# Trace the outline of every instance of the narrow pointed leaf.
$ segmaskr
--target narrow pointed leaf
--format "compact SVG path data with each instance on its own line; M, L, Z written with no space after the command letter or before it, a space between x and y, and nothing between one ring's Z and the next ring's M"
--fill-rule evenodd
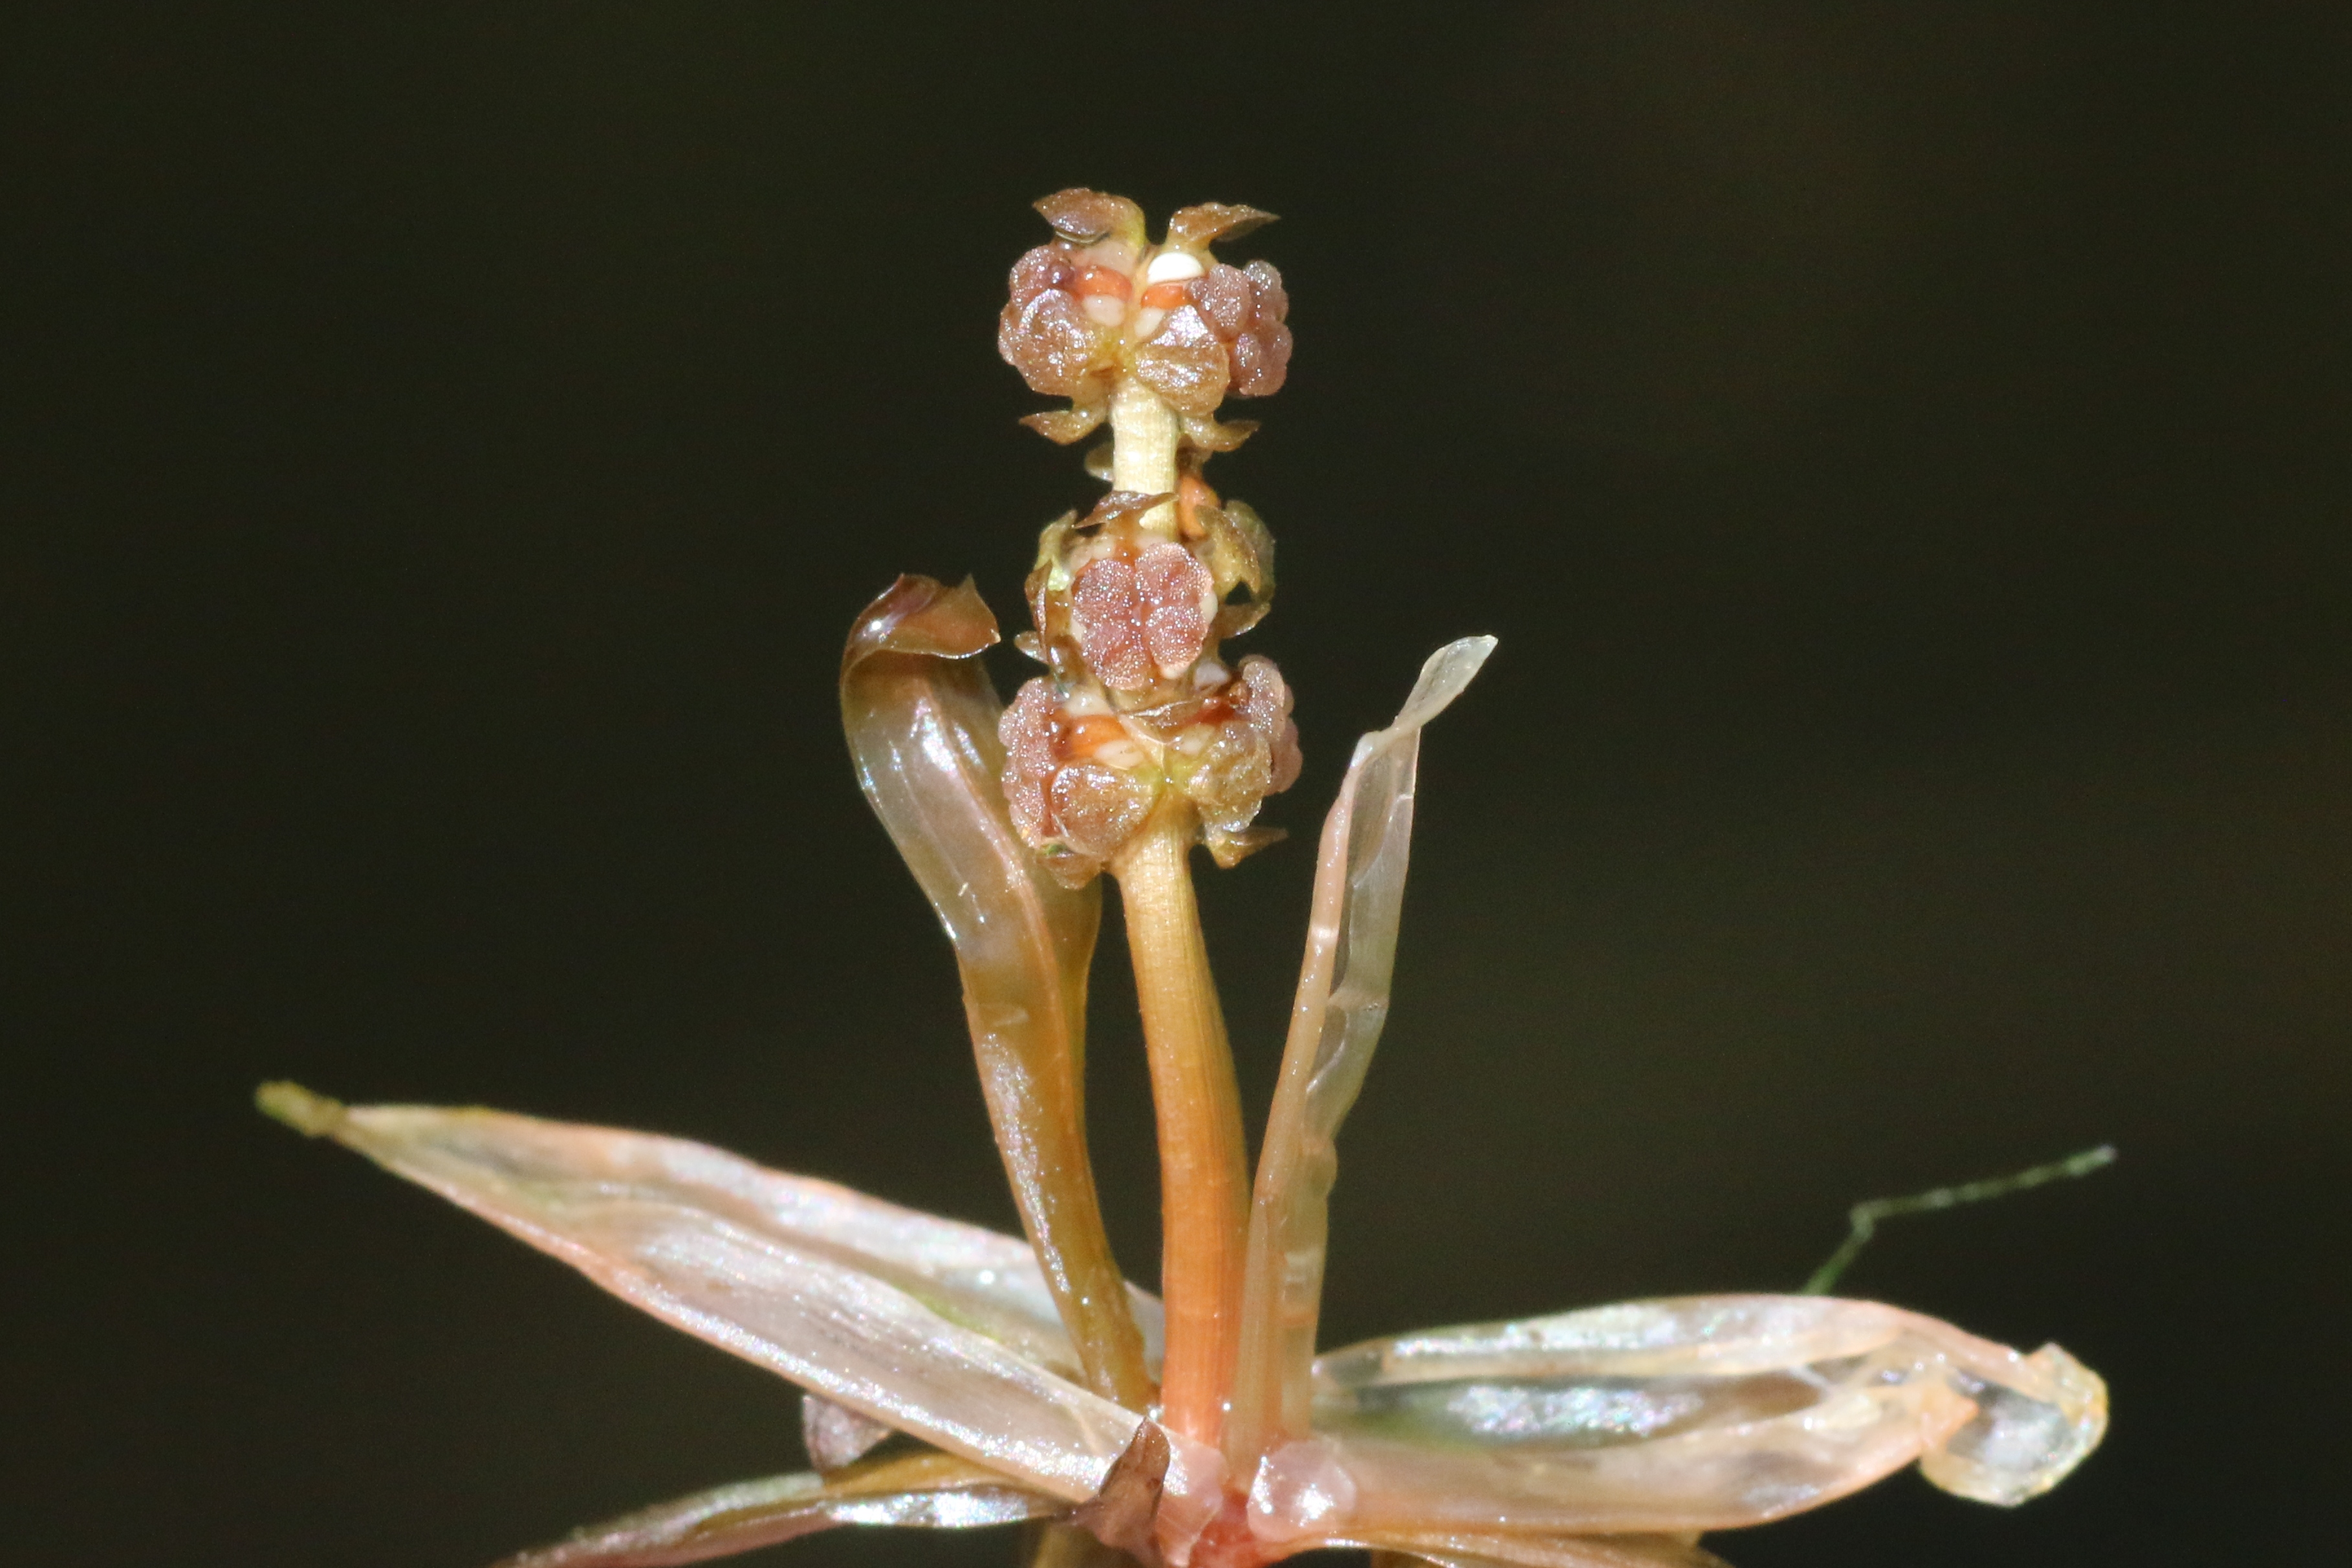
M1309 1383L1328 1238L1328 1201L1337 1170L1335 1133L1357 1096L1386 1017L1408 861L1420 731L1461 693L1496 646L1491 637L1455 641L1431 656L1393 725L1361 738L1323 829L1305 961L1256 1178L1246 1256L1241 1350L1226 1436L1227 1461L1242 1475L1266 1448L1305 1435L1309 1422Z
M1315 1436L1270 1454L1252 1498L1253 1527L1269 1535L1420 1535L1507 1527L1513 1532L1601 1533L1699 1531L1763 1522L1843 1496L1916 1460L1937 1484L1982 1500L2012 1503L2053 1485L2096 1443L2105 1423L2104 1386L2054 1345L2026 1357L1927 1317L1873 1303L1810 1297L1727 1296L1634 1302L1551 1318L1419 1333L1332 1352L1315 1363Z
M636 1307L846 1407L1003 1473L1007 1480L1076 1502L1093 1496L1112 1462L1129 1446L1140 1416L1050 1371L1041 1352L1070 1352L1055 1320L1039 1316L1034 1258L1013 1239L904 1210L827 1184L766 1171L715 1149L677 1140L475 1110L391 1106L346 1108L286 1084L264 1090L264 1107L306 1131L331 1137L574 1267Z
M998 639L994 620L969 581L951 590L926 577L903 577L860 616L845 651L840 690L845 726L862 786L950 935L962 976L967 1018L989 1110L1018 1208L1091 1388L1139 1410L1153 1397L1141 1340L1104 1229L1086 1142L1083 1106L1084 1025L1087 974L1099 918L1100 887L1062 888L1014 833L999 783L1006 760L996 731L1002 706L977 656Z
M1405 1568L1395 1559L1416 1560L1444 1568L1727 1568L1721 1559L1688 1540L1664 1535L1519 1536L1497 1532L1383 1537L1377 1540L1332 1542L1327 1544L1370 1546L1374 1552L1374 1568Z
M929 1528L971 1528L1015 1522L1065 1511L1062 1500L1008 1486L1000 1475L967 1461L934 1452L863 1466L832 1477L798 1473L722 1486L582 1529L562 1542L517 1554L495 1568L663 1568L734 1555L844 1524Z

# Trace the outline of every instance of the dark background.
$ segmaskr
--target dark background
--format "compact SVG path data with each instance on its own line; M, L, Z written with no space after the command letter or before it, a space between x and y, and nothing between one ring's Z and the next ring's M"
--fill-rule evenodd
M1327 1339L1664 1292L1793 1287L1840 1238L1847 1203L2118 1142L2110 1173L1888 1233L1847 1284L2019 1344L2059 1338L2114 1384L2109 1444L2054 1496L2004 1513L1897 1478L1858 1500L1715 1544L1739 1565L2306 1562L2333 1553L2346 1463L2347 1016L2352 1012L2352 23L2343 7L2044 5L974 7L411 4L24 7L1 25L0 552L7 1179L1 1540L27 1563L471 1565L619 1509L799 1462L792 1393L336 1150L298 1141L249 1110L252 1084L282 1074L344 1097L478 1102L686 1133L923 1207L1010 1226L941 938L856 793L837 733L831 674L849 618L899 570L977 575L1008 619L1036 527L1095 487L1013 417L1038 405L991 347L1004 268L1045 232L1025 204L1061 184L1265 205L1286 221L1239 247L1286 269L1300 351L1258 442L1214 470L1282 539L1282 603L1254 638L1299 689L1307 774L1268 815L1309 840L1353 734L1385 720L1432 646L1491 630L1502 652L1431 741L1393 1025L1346 1142ZM1298 843L1209 879L1204 895L1249 1100L1263 1108L1302 932L1309 852ZM1120 1253L1147 1279L1157 1247L1148 1111L1123 963L1107 940L1096 1012L1097 1141ZM1003 1563L1004 1540L840 1533L772 1554L812 1566Z

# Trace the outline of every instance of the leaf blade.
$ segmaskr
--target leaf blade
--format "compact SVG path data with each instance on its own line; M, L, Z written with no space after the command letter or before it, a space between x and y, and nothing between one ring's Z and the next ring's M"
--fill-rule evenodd
M1309 1430L1308 1387L1328 1237L1328 1199L1337 1169L1335 1134L1359 1091L1385 1020L1408 862L1420 731L1464 690L1496 647L1492 637L1458 639L1430 657L1393 724L1361 738L1323 829L1306 955L1255 1186L1246 1255L1241 1345L1226 1434L1226 1459L1237 1474L1248 1475L1261 1454Z
M1005 762L996 726L1003 709L975 655L997 640L995 623L969 580L951 591L929 578L905 576L872 604L855 624L845 651L839 687L844 724L862 788L938 914L955 949L981 1082L1015 1202L1091 1388L1138 1410L1154 1393L1143 1345L1103 1224L1086 1140L1083 1100L1084 1027L1087 975L1099 920L1099 885L1073 889L1059 885L1013 831L999 782Z
M677 1140L470 1109L390 1106L343 1108L310 1096L333 1111L312 1127L569 1264L639 1309L839 1404L1000 1472L1014 1482L1076 1503L1093 1495L1143 1417L1057 1374L1020 1345L1054 1328L1033 1316L1024 1331L1020 1296L975 1288L991 1258L1017 1263L1028 1251L1011 1238L902 1209L831 1184L766 1171L715 1149Z
M1706 1531L1764 1522L1842 1497L1916 1460L1935 1484L1988 1502L2013 1503L2053 1485L2095 1445L2105 1423L2104 1386L2053 1345L2027 1357L1927 1317L1875 1303L1802 1296L1718 1296L1640 1301L1535 1320L1432 1331L1334 1351L1317 1362L1316 1436L1270 1456L1252 1519L1273 1534L1329 1528L1323 1520L1283 1520L1283 1486L1344 1499L1353 1530L1398 1535L1489 1530L1506 1520L1514 1531L1604 1533Z
M977 1528L1043 1517L1064 1511L1062 1501L1006 1486L993 1472L943 1454L920 1454L830 1478L805 1472L739 1482L691 1494L575 1531L567 1540L506 1557L493 1568L667 1568L745 1552L830 1528L852 1524L929 1528Z

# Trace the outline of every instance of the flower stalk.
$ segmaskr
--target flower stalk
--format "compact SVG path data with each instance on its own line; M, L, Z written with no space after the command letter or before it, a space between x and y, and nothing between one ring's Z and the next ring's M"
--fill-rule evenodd
M999 346L1037 390L1070 396L1071 409L1032 421L1055 440L1072 440L1108 419L1108 495L1083 521L1066 517L1047 528L1029 588L1036 630L1025 645L1052 672L1024 688L1006 721L1007 801L1026 838L1075 885L1107 868L1119 884L1153 1088L1162 1182L1162 1290L1167 1314L1160 1419L1171 1431L1211 1448L1219 1442L1239 1334L1249 1179L1234 1064L1191 884L1190 851L1204 839L1223 865L1271 838L1249 826L1262 799L1296 777L1297 752L1286 689L1270 662L1254 656L1236 672L1222 660L1221 643L1262 616L1271 589L1271 538L1245 508L1224 509L1200 472L1209 457L1248 434L1213 416L1227 394L1265 395L1280 387L1287 364L1286 296L1271 267L1234 268L1214 260L1209 242L1266 221L1252 209L1205 205L1175 214L1163 242L1152 245L1131 202L1071 190L1038 204L1057 235L1015 267Z
M1188 804L1166 803L1110 868L1120 888L1153 1091L1161 1172L1163 1239L1161 1285L1167 1317L1167 1349L1161 1385L1162 1420L1171 1429L1206 1446L1217 1444L1238 1336L1248 1179L1234 1068L1220 1001L1212 977L1188 863L1199 828Z
M1110 397L1108 416L1112 437L1110 484L1113 490L1148 496L1171 496L1179 489L1179 458L1181 426L1175 410L1141 382L1129 375L1119 379ZM1174 507L1164 501L1141 516L1141 525L1165 536L1175 531Z

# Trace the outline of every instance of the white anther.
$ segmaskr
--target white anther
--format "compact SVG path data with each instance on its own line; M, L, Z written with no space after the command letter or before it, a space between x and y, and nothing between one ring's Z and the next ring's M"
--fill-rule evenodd
M1174 750L1188 757L1197 757L1206 751L1213 737L1211 728L1205 725L1192 725L1181 731L1173 742Z
M1104 743L1092 749L1089 760L1120 771L1131 771L1143 765L1149 761L1148 752L1133 740L1121 739Z
M1108 326L1117 326L1124 320L1127 310L1126 301L1113 295L1092 294L1083 297L1082 309L1087 317L1097 323Z
M1192 681L1196 690L1205 691L1223 685L1230 679L1230 673L1215 659L1203 658L1196 667Z
M1061 706L1065 715L1073 719L1108 715L1114 711L1106 696L1098 692L1084 689L1072 690L1063 700Z
M1146 307L1138 312L1135 321L1134 335L1138 340L1148 341L1157 334L1168 312L1157 307Z
M1170 250L1158 253L1150 263L1145 275L1146 286L1163 282L1184 281L1203 277L1205 269L1202 262L1195 257L1184 251Z

